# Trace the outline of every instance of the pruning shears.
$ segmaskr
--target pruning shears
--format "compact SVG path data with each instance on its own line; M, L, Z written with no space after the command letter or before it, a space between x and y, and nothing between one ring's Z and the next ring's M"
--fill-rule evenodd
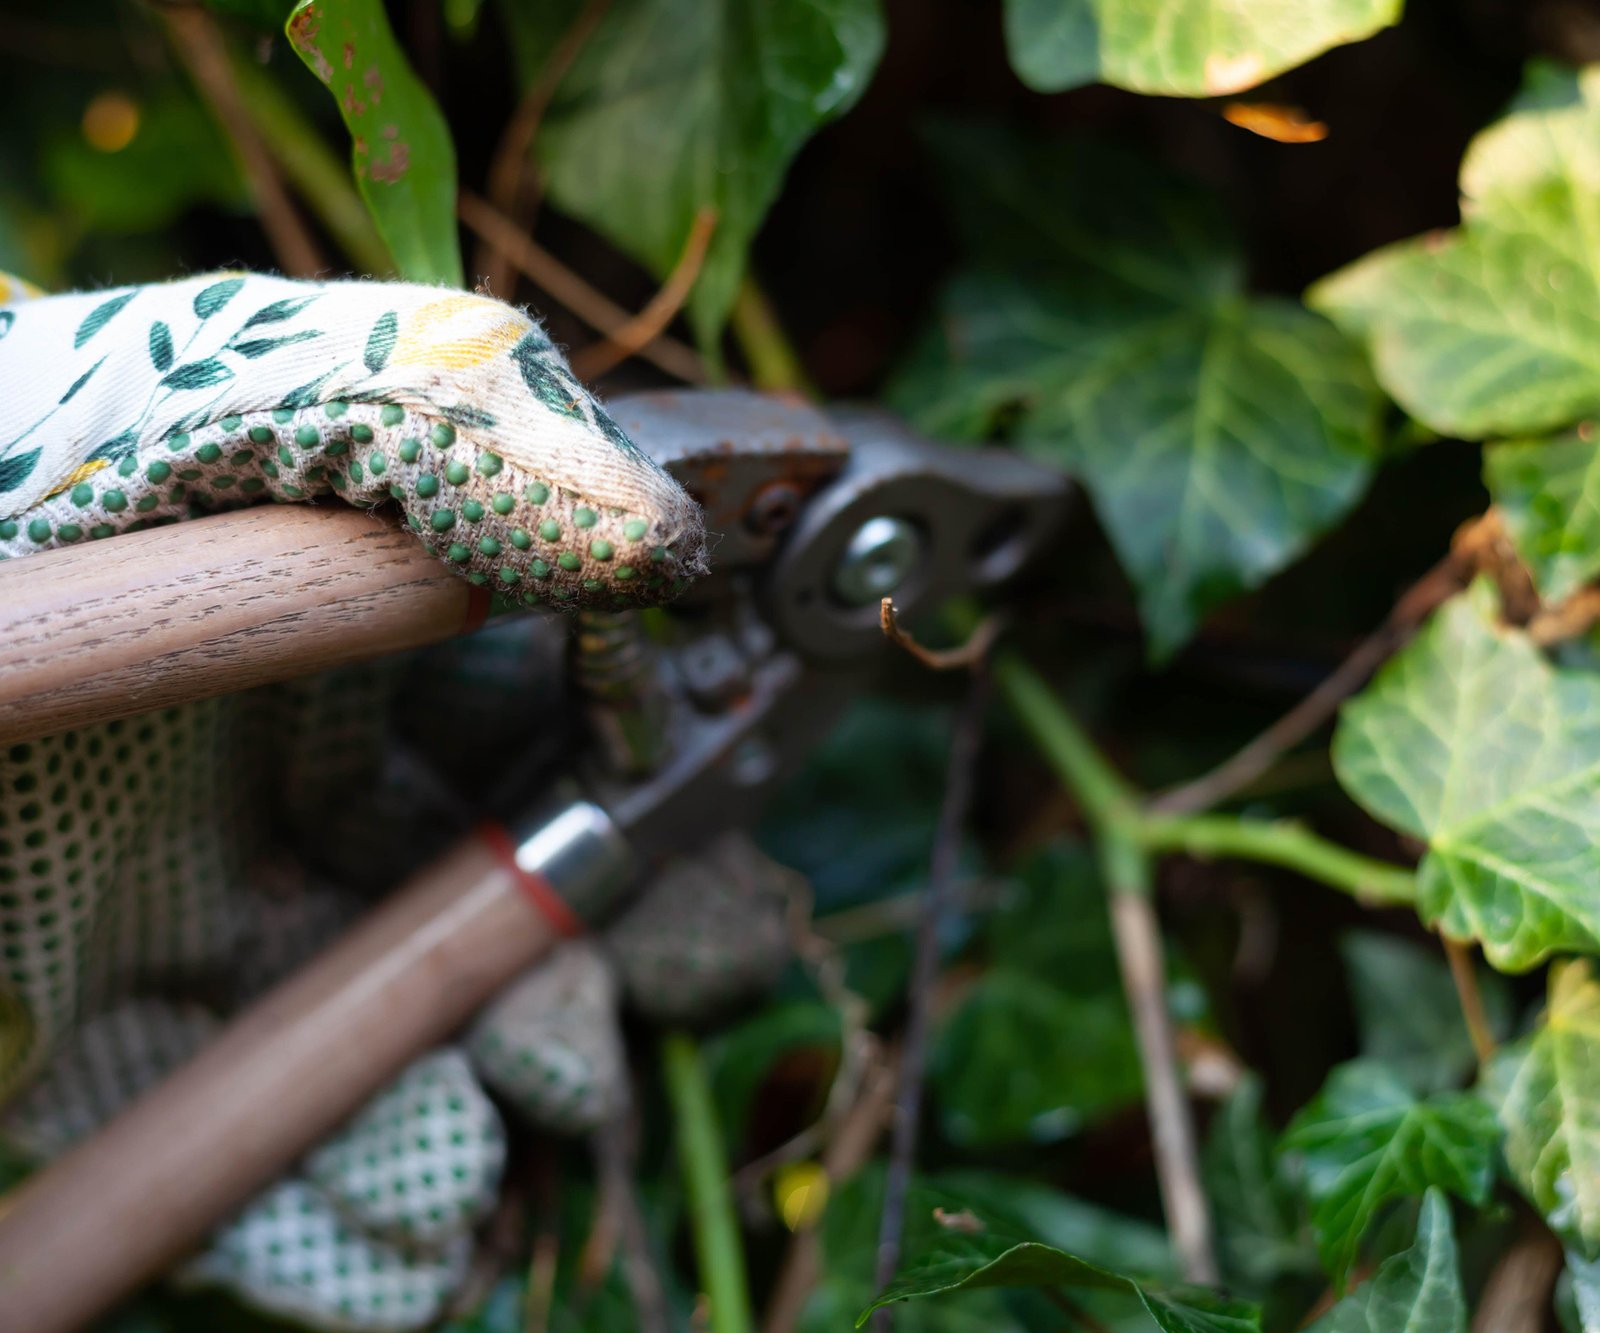
M1042 554L1066 514L1071 488L1061 477L1012 453L941 448L879 411L831 411L743 391L686 390L621 397L610 406L621 427L700 502L711 538L712 571L667 613L580 612L570 674L585 704L587 742L559 781L508 801L477 832L415 875L348 934L238 1017L210 1046L105 1128L0 1201L0 1333L72 1330L184 1256L216 1224L336 1126L419 1052L446 1037L554 944L607 918L651 868L727 829L747 826L871 678L888 650L879 622L884 597L911 619L955 597L1000 585ZM420 645L474 628L492 608L490 595L447 572L383 517L333 506L244 510L127 537L122 561L88 564L71 548L0 567L0 622L20 664L0 675L0 743ZM158 617L123 615L118 590L152 565L179 571ZM340 548L337 560L305 559L316 548Z

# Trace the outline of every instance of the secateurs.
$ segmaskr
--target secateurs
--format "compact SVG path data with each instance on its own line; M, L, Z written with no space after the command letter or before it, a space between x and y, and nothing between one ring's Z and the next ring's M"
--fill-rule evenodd
M571 674L587 705L589 743L557 784L548 783L411 879L356 928L238 1018L201 1054L89 1141L35 1176L0 1207L0 1332L70 1330L183 1255L207 1230L338 1124L419 1051L446 1036L559 939L606 918L661 856L692 851L718 831L747 825L868 680L888 650L879 626L880 599L891 597L907 618L1008 579L1041 551L1066 512L1067 482L1014 454L942 449L881 412L831 412L743 392L682 391L620 398L611 407L622 428L700 501L710 539L711 571L666 616L648 624L638 612L580 613ZM166 699L215 693L460 632L483 607L454 576L397 552L389 528L366 515L245 511L127 538L132 561L190 550L186 613L153 636L133 625L105 630L94 654L64 653L57 670L0 688L0 736L15 738L29 715L67 726L125 682L161 677ZM387 552L368 578L323 583L298 604L286 585L323 569L317 561L271 564L280 613L204 616L204 605L235 610L250 579L225 552L237 533L263 549L280 524L294 524L298 543L322 540ZM0 621L12 605L39 615L37 589L76 554L68 549L0 568ZM73 583L76 601L94 603L93 578L118 579L111 567ZM250 670L251 642L274 644L270 667ZM337 616L347 635L330 657L326 627Z

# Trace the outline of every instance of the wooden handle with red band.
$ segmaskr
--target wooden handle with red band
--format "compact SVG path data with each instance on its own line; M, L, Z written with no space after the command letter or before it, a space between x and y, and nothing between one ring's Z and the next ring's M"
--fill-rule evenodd
M476 627L488 612L489 594L453 573L389 518L343 505L263 506L0 562L0 642L6 646L0 669L0 745L292 677L446 639Z
M548 905L562 903L555 886L475 836L410 881L343 939L244 1013L199 1055L90 1139L0 1199L0 1333L70 1333L199 1246L208 1233L354 1112L415 1056L447 1037L512 978L543 955L560 937Z

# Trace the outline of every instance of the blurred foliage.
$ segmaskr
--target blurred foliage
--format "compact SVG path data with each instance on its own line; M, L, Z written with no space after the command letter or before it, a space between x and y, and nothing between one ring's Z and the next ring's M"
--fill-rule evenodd
M1203 772L1310 690L1492 499L1501 565L1442 610L1343 711L1329 756L1319 735L1221 801L1223 825L1268 833L1293 816L1375 858L1419 859L1417 917L1373 913L1278 866L1172 856L1155 879L1168 950L1167 1005L1205 1125L1204 1176L1228 1297L1185 1291L1160 1221L1138 1061L1095 852L1014 721L992 728L955 913L944 934L923 1134L894 1311L902 1333L1006 1333L1078 1320L1116 1333L1301 1327L1459 1333L1505 1252L1520 1192L1569 1253L1557 1306L1567 1328L1600 1329L1600 1096L1596 982L1579 955L1600 952L1597 658L1581 612L1600 572L1600 478L1591 416L1600 410L1600 171L1594 26L1569 0L1391 1L1009 0L206 0L249 124L230 124L147 0L16 0L0 18L0 265L48 288L134 283L207 268L281 264L257 213L260 189L233 149L241 128L260 137L303 225L339 271L468 285L456 219L459 191L491 196L509 124L531 132L513 223L623 306L643 307L706 211L717 225L677 331L734 378L755 362L742 316L768 296L807 379L828 394L880 397L939 436L1029 452L1075 474L1089 503L1016 596L1015 639L1137 788ZM817 1181L858 1015L889 1045L901 1031L913 925L945 780L953 689L901 661L820 750L762 825L763 845L810 880L822 949L704 1046L725 1150L736 1171L789 1142L791 1181ZM563 1162L556 1207L524 1203L517 1245L452 1333L524 1328L533 1232L556 1238L548 1328L627 1329L638 1323L622 1263L582 1270L599 1197L586 1161ZM882 1154L825 1192L818 1273L798 1327L845 1329L874 1301ZM677 1326L688 1324L697 1287L660 1092L641 1056L638 1179L646 1236ZM218 1298L152 1291L104 1327L119 1333L271 1328ZM740 1200L758 1305L814 1209L774 1210L771 1169ZM1511 975L1554 961L1548 981L1450 971L1431 931L1472 946ZM1459 984L1476 990L1496 1052L1483 1061L1460 1014ZM566 344L597 336L544 292L523 285ZM1523 624L1562 611L1574 628L1552 651ZM630 361L603 388L655 387L661 378Z

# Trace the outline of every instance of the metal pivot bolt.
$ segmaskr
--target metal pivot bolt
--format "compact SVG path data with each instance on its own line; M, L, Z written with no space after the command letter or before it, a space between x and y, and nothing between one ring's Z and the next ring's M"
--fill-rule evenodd
M870 605L893 594L916 567L922 553L922 540L916 528L904 519L880 515L867 520L851 537L834 573L833 588L840 599L850 606Z

